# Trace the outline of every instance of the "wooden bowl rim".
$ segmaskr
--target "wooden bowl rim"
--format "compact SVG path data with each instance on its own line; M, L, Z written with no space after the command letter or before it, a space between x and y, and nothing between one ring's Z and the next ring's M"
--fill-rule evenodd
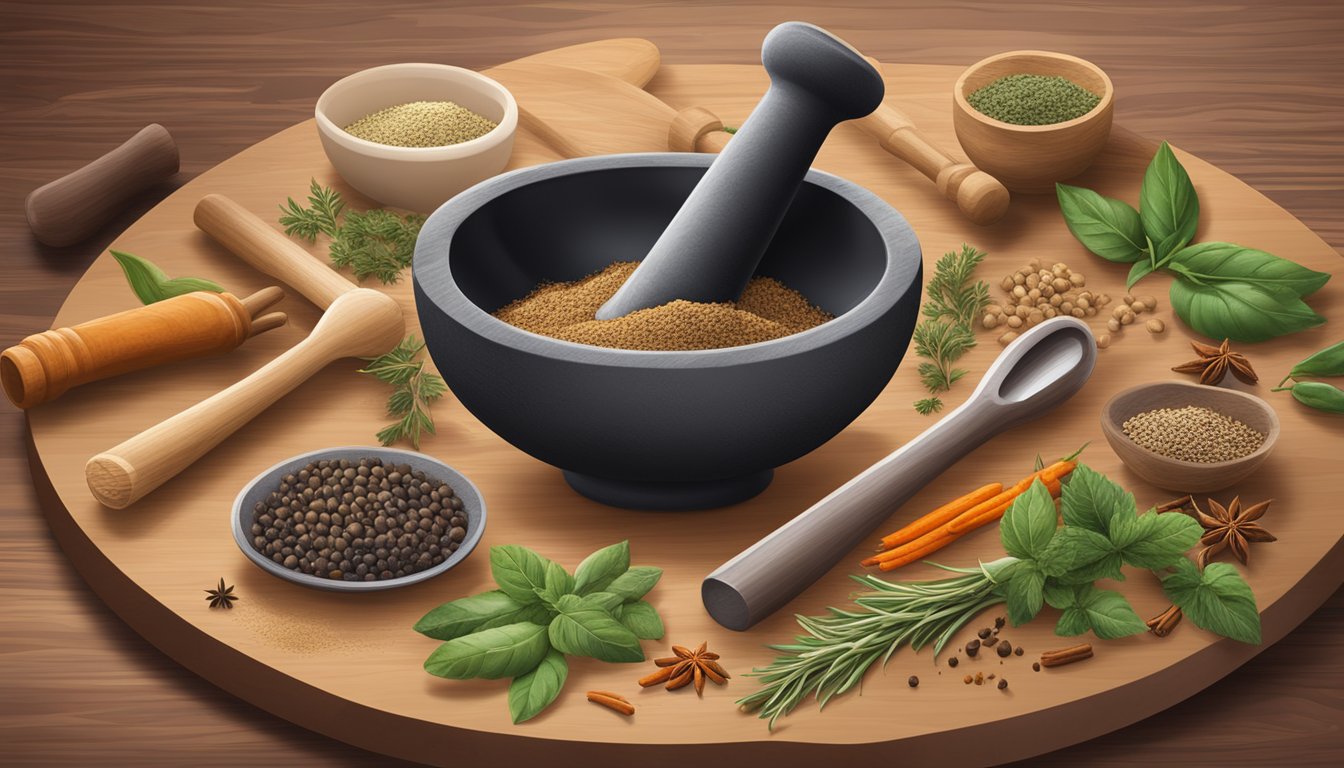
M1263 399L1251 394L1230 389L1181 381L1161 381L1141 384L1130 387L1115 394L1103 405L1101 417L1103 430L1132 447L1174 468L1211 470L1231 468L1248 463L1260 461L1274 447L1280 432L1280 421L1274 409ZM1194 462L1168 457L1141 446L1124 433L1122 424L1117 424L1112 417L1113 407L1118 400L1144 390L1168 388L1205 391L1215 399L1219 397L1240 398L1252 403L1267 415L1269 423L1262 445L1251 453L1239 458L1220 462ZM1190 401L1187 405L1210 406Z
M1043 133L1075 127L1099 119L1106 119L1114 99L1114 86L1108 75L1097 65L1085 59L1068 54L1052 51L1024 49L999 53L980 60L966 68L956 81L953 91L954 100L959 110L976 120L990 127L1012 132L1029 133ZM1004 122L986 115L973 107L965 97L965 86L967 79L989 64L1012 58L1019 58L1027 56L1041 57L1074 63L1095 73L1101 80L1104 86L1099 102L1093 109L1083 115L1068 121L1036 126L1027 126Z

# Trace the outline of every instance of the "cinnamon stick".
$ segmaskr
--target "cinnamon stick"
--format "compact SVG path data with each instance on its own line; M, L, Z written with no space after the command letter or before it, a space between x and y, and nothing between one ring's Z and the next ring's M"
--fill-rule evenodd
M585 695L588 701L601 705L626 716L630 716L634 714L635 709L632 704L619 695L603 691L590 691Z
M1061 666L1084 660L1093 656L1092 647L1088 642L1070 647L1048 651L1041 654L1040 663L1043 667L1052 667Z

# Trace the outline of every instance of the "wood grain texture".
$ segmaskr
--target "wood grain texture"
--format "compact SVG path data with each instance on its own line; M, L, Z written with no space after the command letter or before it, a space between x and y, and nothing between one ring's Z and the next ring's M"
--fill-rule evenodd
M668 62L750 62L767 27L789 17L823 23L881 60L965 65L996 51L1027 47L1065 50L1103 65L1117 86L1117 121L1150 137L1165 138L1236 174L1303 219L1337 249L1344 243L1340 124L1344 114L1338 86L1344 70L1338 45L1344 18L1334 2L1297 2L1228 7L1212 3L1042 4L848 4L835 10L783 3L640 6L615 4L373 4L336 1L317 8L297 2L188 6L12 3L0 8L0 71L7 85L0 95L0 242L8 266L0 290L0 321L5 345L48 326L60 301L102 246L157 199L148 194L83 248L51 249L34 244L23 220L22 199L31 189L94 158L152 118L166 124L179 139L188 176L308 115L321 88L354 69L395 61L432 60L483 68L548 47L627 34L654 39ZM0 455L5 519L0 594L7 620L0 629L4 760L18 764L271 765L319 762L373 766L389 762L286 724L222 693L166 659L107 611L72 572L41 521L24 462L19 413L0 412L9 441ZM1033 762L1038 765L1130 765L1143 760L1226 765L1331 764L1344 745L1340 722L1344 595L1336 594L1311 620L1229 678L1156 718Z

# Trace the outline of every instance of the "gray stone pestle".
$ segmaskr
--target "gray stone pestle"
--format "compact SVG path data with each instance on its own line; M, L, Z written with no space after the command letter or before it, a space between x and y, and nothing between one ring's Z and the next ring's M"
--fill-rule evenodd
M881 76L854 48L814 25L789 21L774 28L763 41L762 62L772 80L769 89L726 148L718 156L631 277L596 313L597 319L611 319L680 299L703 302L735 301L747 283L780 224L824 139L837 123L867 115L881 103L885 87Z

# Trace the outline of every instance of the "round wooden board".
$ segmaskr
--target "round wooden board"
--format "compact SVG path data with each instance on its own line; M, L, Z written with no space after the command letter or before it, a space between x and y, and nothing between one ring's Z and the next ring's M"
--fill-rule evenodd
M356 372L356 360L332 365L157 492L122 512L101 508L88 493L82 470L88 457L225 387L299 340L319 317L316 309L293 294L282 305L292 322L224 357L143 372L81 388L29 412L31 467L53 530L81 574L124 619L165 652L219 686L295 723L369 749L434 764L476 759L638 760L643 764L728 764L747 759L793 763L899 755L906 761L967 765L1015 760L1093 737L1160 711L1234 670L1259 650L1183 625L1166 640L1143 636L1099 644L1094 660L1034 674L1029 666L1041 651L1067 643L1052 634L1054 612L1003 634L1028 652L1002 662L994 654L951 670L927 653L898 652L886 670L871 672L861 694L837 698L822 713L809 701L769 734L763 721L735 712L733 701L756 687L744 673L770 659L765 643L785 641L795 633L791 612L812 613L846 602L864 545L782 612L742 634L715 625L699 604L699 582L711 569L933 423L910 408L921 393L913 360L902 366L878 401L838 438L779 471L766 493L734 508L686 514L641 513L603 507L571 493L557 471L509 447L449 397L434 408L439 431L421 447L474 479L493 513L482 544L523 543L571 568L596 547L630 538L635 563L664 566L665 576L650 598L665 619L667 638L644 644L647 655L663 655L668 644L709 643L734 675L728 686L668 693L634 684L651 667L576 660L557 704L526 725L510 724L504 681L444 681L426 674L420 665L436 643L410 630L426 609L492 586L484 549L451 572L419 586L363 596L317 592L276 580L248 563L228 532L230 507L242 483L284 457L326 446L368 444L383 423L384 386ZM1246 350L1265 381L1251 390L1269 400L1283 421L1280 445L1256 476L1221 495L1277 499L1264 521L1280 541L1255 547L1247 574L1262 610L1265 644L1278 640L1316 608L1344 579L1344 525L1333 492L1344 421L1306 409L1269 388L1295 361L1335 340L1344 314L1344 285L1336 279L1310 301L1332 324ZM1100 436L1099 409L1115 391L1146 381L1180 378L1167 369L1190 358L1189 333L1167 309L1165 277L1150 277L1137 292L1157 296L1169 331L1157 337L1131 327L1105 351L1086 389L1053 414L987 442L890 517L883 533L971 487L1024 475L1035 457L1065 455L1090 440L1084 460L1132 489L1144 506L1170 497L1125 470ZM969 242L991 253L978 275L992 283L1033 257L1065 261L1088 276L1088 287L1120 296L1127 269L1089 256L1067 233L1052 197L1017 197L1006 219L990 229L971 226L921 176L883 152L854 126L842 126L829 139L815 165L866 185L903 212L922 239L927 270L941 253ZM127 230L113 246L151 258L172 274L209 277L243 295L269 282L193 228L191 211L202 194L219 191L273 221L279 201L304 194L311 178L339 187L358 208L370 204L342 185L321 151L312 123L279 133L190 182ZM1233 177L1180 151L1201 196L1203 216L1198 238L1244 242L1328 272L1340 268L1339 255L1293 217ZM767 86L764 72L751 66L666 66L647 87L677 109L699 103L738 125ZM888 94L941 146L956 147L948 106L958 67L887 65ZM54 324L69 325L136 305L113 259L103 255L72 291ZM1117 127L1107 152L1080 183L1133 202L1154 144ZM942 553L943 562L967 565L1002 553L992 526ZM980 345L963 359L971 374L944 400L956 407L1000 348L983 332ZM1166 606L1154 578L1136 572L1121 587L1142 616ZM629 720L583 701L592 688L623 692L639 707ZM242 597L233 611L208 610L203 591L222 576ZM535 139L520 134L513 167L558 159ZM961 683L964 672L995 673L1012 681L1007 692ZM388 289L415 323L409 280ZM932 574L919 565L898 574L902 579ZM963 631L962 643L990 616Z

